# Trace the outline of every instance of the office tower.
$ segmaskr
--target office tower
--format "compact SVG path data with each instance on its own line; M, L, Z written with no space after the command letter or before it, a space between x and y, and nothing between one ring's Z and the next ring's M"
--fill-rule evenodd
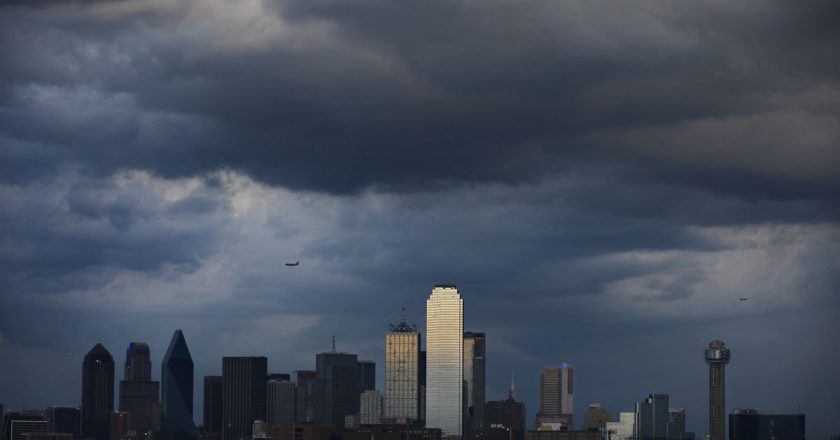
M554 430L572 430L573 424L573 367L569 364L563 363L562 368L550 367L544 369L540 376L540 410L537 416L537 429Z
M498 430L505 430L502 434L504 438L511 440L524 440L526 426L525 411L525 404L516 399L515 388L512 380L511 385L507 399L500 401L487 401L484 408L485 420L483 432L492 432Z
M709 366L709 440L725 440L725 366L730 360L730 350L723 341L715 340L710 343L705 351L705 359Z
M163 360L161 371L161 408L163 416L163 430L168 440L188 439L197 436L193 416L193 377L194 373L193 362L181 329L175 331Z
M372 390L376 389L376 365L374 361L364 360L357 362L357 368L359 376L358 381L360 394L366 390Z
M801 414L788 415L766 414L761 414L757 411L752 409L736 409L729 416L729 440L805 440L805 416Z
M268 436L269 428L268 423L262 420L255 420L252 425L252 430L251 428L252 436L252 440L261 439L266 439L271 438Z
M205 376L203 384L203 427L205 432L212 433L222 433L222 427L223 383L222 376Z
M81 407L68 407L52 406L46 412L46 416L49 426L48 432L72 434L73 438L79 438L81 433L80 429L81 421Z
M443 436L462 436L463 405L463 301L455 285L436 285L427 301L427 382L426 427L441 429Z
M380 424L382 419L382 396L377 390L365 390L360 396L360 405L359 418L360 424L367 425Z
M287 380L282 380L274 379L267 382L267 414L266 421L270 426L292 424L295 420L295 384Z
M112 356L101 343L97 343L86 355L83 362L82 419L82 436L86 438L93 438L97 440L109 440L109 421L110 413L114 408L114 362Z
M358 385L358 360L355 354L334 352L320 353L316 355L316 378L314 390L314 412L315 422L331 425L339 431L344 425L345 416L357 414L359 402Z
M612 419L608 411L599 403L594 403L589 405L589 406L584 414L584 420L582 429L586 431L590 430L599 431L605 428L607 422L611 422Z
M484 418L485 386L485 333L466 332L464 335L464 380L466 383L466 403L467 411L466 418L471 424L473 429L479 429L483 426Z
M390 326L390 331L386 333L385 344L385 403L384 414L386 418L404 418L416 420L420 418L420 350L420 334L417 330L416 326L407 324L404 317L399 324Z
M128 414L127 421L127 432L142 439L148 432L159 430L159 414L160 410L159 399L160 389L159 382L151 380L151 367L150 350L147 344L140 342L131 342L127 347L124 369L124 380L120 381L119 410Z
M309 370L297 370L293 372L292 378L296 388L295 391L296 396L295 409L295 421L301 423L311 422L314 421L314 411L313 407L314 399L314 386L316 378L316 372Z
M689 438L693 438L693 433L686 433L686 414L685 409L678 408L676 409L669 409L668 413L667 436L668 440L685 440Z
M258 420L264 420L266 413L266 399L267 357L224 357L222 370L223 384L223 407L222 414L223 420L222 427L224 440L238 440L242 437L252 436L253 421Z
M419 419L425 422L426 418L426 380L427 376L426 372L427 358L427 351L421 349L419 356L419 361L418 372L420 384L419 388L420 392L419 415Z
M605 428L605 440L631 440L635 434L635 412L620 412L619 414L618 421L614 422L607 422Z
M649 397L642 402L636 404L635 419L635 434L634 436L636 440L667 440L668 437L667 430L669 418L669 398L667 394L650 394Z

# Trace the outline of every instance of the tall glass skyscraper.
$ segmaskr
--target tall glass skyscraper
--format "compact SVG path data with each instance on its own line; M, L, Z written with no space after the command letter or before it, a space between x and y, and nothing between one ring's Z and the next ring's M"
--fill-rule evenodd
M486 339L484 333L466 332L464 335L464 380L466 383L466 396L467 414L465 414L465 423L471 423L470 429L482 429L484 422L485 384L485 355Z
M161 376L161 403L163 415L164 437L169 440L188 439L193 438L197 435L193 417L193 380L194 370L192 358L181 330L176 329L162 363Z
M386 418L404 418L416 419L420 418L420 378L419 374L420 334L417 330L416 326L407 324L404 317L399 325L391 325L390 331L386 333L385 348L385 409L384 413Z
M462 436L463 398L463 301L455 285L436 285L427 301L427 356L426 427L441 429L444 436Z
M151 380L151 362L149 345L142 342L131 342L127 347L124 374L124 380L119 383L120 394L119 401L119 410L128 414L127 421L127 431L132 431L141 438L149 432L158 430L160 426L160 406L159 401L160 389L159 382Z
M86 438L93 438L97 440L107 440L110 434L109 429L110 414L114 408L114 362L112 356L101 343L97 343L86 355L83 362L82 407L82 436Z

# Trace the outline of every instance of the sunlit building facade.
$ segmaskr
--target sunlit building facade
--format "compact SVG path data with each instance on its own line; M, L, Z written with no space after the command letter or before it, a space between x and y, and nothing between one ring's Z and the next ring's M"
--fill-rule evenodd
M386 418L399 418L418 419L420 415L420 377L419 372L420 334L417 330L416 326L407 324L404 319L399 325L391 325L391 330L386 333L385 350L385 403L384 414Z
M443 436L462 436L463 400L463 301L455 285L436 285L427 301L427 350L426 427L441 429Z

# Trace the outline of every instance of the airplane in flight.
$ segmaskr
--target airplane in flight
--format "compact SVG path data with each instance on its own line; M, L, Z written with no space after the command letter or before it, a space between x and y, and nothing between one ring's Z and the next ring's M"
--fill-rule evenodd
M298 261L294 262L296 263L285 263L285 266L290 267L292 267L299 266L300 262Z
M749 299L745 297L740 297L740 301L746 301Z

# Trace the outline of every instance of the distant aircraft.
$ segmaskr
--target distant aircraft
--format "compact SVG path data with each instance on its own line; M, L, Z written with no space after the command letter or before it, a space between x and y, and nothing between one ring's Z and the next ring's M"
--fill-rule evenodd
M292 267L297 266L301 263L298 261L294 262L296 263L285 263L285 266Z
M749 299L745 297L741 297L740 300L741 301L746 301Z
M67 351L67 355L71 357L73 356L73 353L71 351Z

